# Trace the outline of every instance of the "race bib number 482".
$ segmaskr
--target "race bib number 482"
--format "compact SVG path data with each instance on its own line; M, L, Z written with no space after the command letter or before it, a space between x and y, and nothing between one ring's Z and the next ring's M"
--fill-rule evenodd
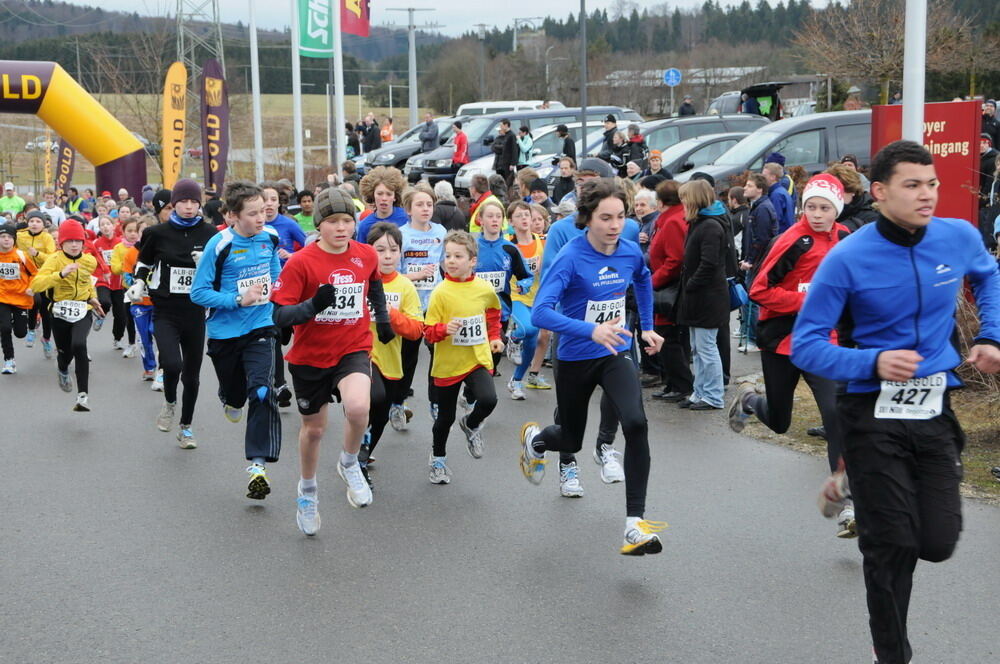
M614 300L588 301L585 312L585 321L599 325L617 318L620 319L617 325L619 327L625 328L625 298L622 297Z
M945 372L939 372L929 376L902 381L882 381L880 393L876 403L874 416L878 419L899 419L922 420L930 419L941 414L943 410L943 398L947 385L947 377Z
M170 267L169 292L172 294L190 294L192 287L195 272L195 268Z

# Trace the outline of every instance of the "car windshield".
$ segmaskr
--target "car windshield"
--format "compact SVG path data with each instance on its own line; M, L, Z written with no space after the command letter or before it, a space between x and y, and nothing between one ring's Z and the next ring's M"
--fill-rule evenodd
M688 152L697 146L703 145L703 142L681 141L662 151L661 158L663 165L671 164L684 156Z
M463 130L467 135L470 143L480 141L486 136L488 131L496 124L498 125L497 121L492 117L478 117L469 120L468 122L463 124Z
M715 160L716 165L740 165L749 164L761 152L776 141L781 135L781 131L767 131L759 130L747 136Z

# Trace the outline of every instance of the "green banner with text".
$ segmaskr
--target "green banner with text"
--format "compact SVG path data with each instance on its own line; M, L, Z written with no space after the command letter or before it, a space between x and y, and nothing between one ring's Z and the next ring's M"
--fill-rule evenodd
M299 26L300 39L299 49L301 56L316 58L333 58L333 12L334 0L297 0L298 4Z

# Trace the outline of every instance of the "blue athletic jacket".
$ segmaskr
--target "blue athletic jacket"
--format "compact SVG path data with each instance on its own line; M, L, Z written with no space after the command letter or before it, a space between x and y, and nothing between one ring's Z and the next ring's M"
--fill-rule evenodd
M304 247L306 243L306 235L296 221L284 215L278 214L272 222L267 222L266 226L273 228L277 233L279 240L279 248L283 249L291 254ZM280 261L282 265L287 261Z
M808 286L808 293L793 329L791 361L802 370L838 381L846 381L848 393L878 392L880 385L876 365L878 355L885 350L916 350L924 359L917 370L916 378L947 370L949 387L963 384L952 371L962 360L951 339L955 324L955 303L966 276L971 284L981 317L980 341L1000 346L1000 278L996 260L987 253L977 229L966 220L934 218L927 227L911 234L881 216L873 223L866 225L837 244L824 259ZM838 324L846 313L857 348L841 347L830 343L830 333Z
M278 246L278 232L266 224L261 233L248 238L239 235L230 228L220 232L209 240L196 270L190 296L192 302L210 309L207 320L207 336L213 339L228 339L242 336L256 329L273 326L273 307L269 298L262 304L243 307L237 305L235 298L239 292L247 290L254 280L265 285L268 295L272 285L278 278L281 268L277 253ZM221 258L221 274L216 268Z
M520 253L514 244L502 236L495 240L486 240L482 234L477 237L478 247L478 254L475 270L476 274L493 285L504 307L503 311L505 319L511 306L510 297L510 280L512 276L517 280L517 284L522 292L527 292L533 286L534 278L525 265ZM497 279L501 280L498 288Z
M653 330L651 275L638 244L621 238L615 252L609 256L595 250L584 235L571 239L548 268L535 299L531 321L537 327L559 333L558 358L562 361L584 360L611 355L608 350L591 339L592 330L602 322L619 317L624 328L626 291L633 285L638 306L642 330ZM627 338L617 351L627 353L633 342Z
M553 262L561 250L570 240L585 235L585 229L576 228L576 214L574 213L555 222L550 226L546 235L546 244L543 255L542 264L543 274ZM639 224L634 219L628 218L622 231L622 238L638 243L640 228Z

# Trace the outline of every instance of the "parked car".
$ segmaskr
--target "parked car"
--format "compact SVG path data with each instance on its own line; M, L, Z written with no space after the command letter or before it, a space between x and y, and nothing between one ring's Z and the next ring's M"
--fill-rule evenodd
M801 166L810 175L826 170L829 163L848 153L856 155L862 168L870 164L871 110L862 110L814 114L787 119L767 125L748 135L709 165L697 169L712 176L716 182L716 189L721 191L729 186L728 178L748 170L757 172L761 170L765 156L778 151L786 158L785 167ZM691 171L675 177L677 181L688 181Z
M134 137L140 142L147 153L151 157L158 157L161 153L161 146L157 143L150 141L143 136L135 132L131 132Z
M195 159L201 159L203 155L203 150L201 146L195 146L187 149L186 153L188 157Z
M792 117L798 117L816 113L816 109L817 101L807 101L798 105L792 113Z
M515 112L473 117L463 128L468 137L470 162L491 152L490 148L495 138L501 120L507 118L511 123L511 130L516 132L521 124L533 129L546 126L579 121L579 108L564 108ZM440 180L453 180L458 170L452 160L454 149L449 143L436 150L411 158L404 169L410 181L426 179L432 184ZM588 107L588 121L601 121L610 114L622 120L642 122L642 117L633 110L614 106Z
M45 135L40 135L31 140L26 143L25 148L26 152L41 151L49 150L53 152L57 151L59 142L58 138L51 138L47 139Z
M690 116L671 118L647 122L640 125L640 130L649 149L665 150L681 141L710 134L738 132L750 133L770 123L768 119L757 115L736 113L729 114Z
M482 115L527 110L533 110L540 109L544 102L543 100L524 100L520 101L493 101L468 103L460 105L456 112L459 115ZM561 109L566 107L561 102L555 101L549 101L549 109Z
M732 91L724 93L713 100L709 106L707 114L730 114L747 112L742 99L743 94L759 99L770 97L771 105L767 113L761 113L771 120L777 120L782 118L783 109L778 92L791 83L783 82L766 82L749 86L739 91Z
M409 158L421 152L421 143L419 135L424 123L421 122L381 148L369 152L355 159L359 173L363 174L369 169L378 166L394 166L402 170ZM465 124L469 118L466 114L457 116L441 117L434 120L439 132L439 141L442 146L446 143L453 133L452 127L453 121L460 120Z
M681 141L663 150L661 155L662 167L672 174L676 175L711 163L746 136L749 132L729 132L727 133L709 134Z

